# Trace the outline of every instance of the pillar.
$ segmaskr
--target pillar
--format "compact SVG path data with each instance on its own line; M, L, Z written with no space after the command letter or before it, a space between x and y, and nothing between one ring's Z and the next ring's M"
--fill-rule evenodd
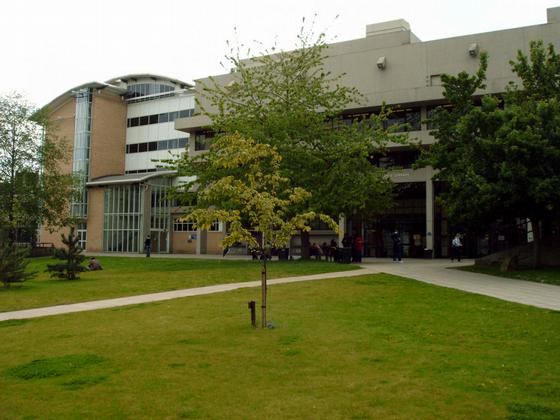
M428 167L427 172L428 179L426 181L426 236L426 249L434 250L434 185L432 180L433 172L432 168Z
M207 231L205 230L198 229L197 232L196 251L196 255L200 255L207 254Z

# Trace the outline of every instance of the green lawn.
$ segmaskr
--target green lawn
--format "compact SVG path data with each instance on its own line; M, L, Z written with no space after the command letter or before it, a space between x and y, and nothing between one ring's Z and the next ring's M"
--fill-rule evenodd
M539 309L381 274L360 277L271 286L269 292L269 317L277 327L270 330L251 329L246 301L260 297L258 288L163 302L22 321L0 322L0 404L2 419L116 418L120 419L161 418L270 419L340 419L401 418L405 419L460 418L560 419L560 312Z
M99 257L99 260L105 270L81 273L81 279L72 281L51 279L50 274L44 272L47 263L52 263L53 259L47 258L32 259L28 269L40 273L36 278L9 289L0 288L0 312L6 311L87 301L196 287L216 284L260 280L260 263L255 261L161 258ZM274 261L268 264L269 278L275 278L351 270L359 267L320 261Z
M458 268L461 270L503 277L536 282L560 285L560 268L546 268L538 269L524 268L509 272L501 272L498 266L470 266Z

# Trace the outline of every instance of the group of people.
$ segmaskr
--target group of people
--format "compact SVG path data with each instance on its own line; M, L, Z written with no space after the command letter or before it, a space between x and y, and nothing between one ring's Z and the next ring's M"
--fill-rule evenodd
M310 256L320 259L324 256L327 261L337 261L341 259L338 249L338 245L335 239L331 239L330 244L324 242L320 247L317 243L313 243L310 248ZM360 233L355 233L353 236L345 235L342 241L342 246L346 248L351 248L351 261L359 263L362 261L364 246L364 239ZM402 263L403 249L401 235L396 228L391 235L393 246L393 261ZM461 261L462 249L463 247L461 234L457 233L453 239L451 245L451 261L457 260L459 263ZM150 257L151 251L151 240L149 235L145 238L144 248L146 257ZM102 268L98 268L93 268L93 270ZM95 264L99 264L96 260Z
M351 262L361 263L363 255L364 247L364 240L362 235L356 232L353 236L345 235L342 241L343 247L347 248L351 248Z
M310 248L310 256L320 260L324 256L327 261L336 261L337 259L338 245L335 239L331 239L330 243L324 242L320 247L317 243L313 243Z

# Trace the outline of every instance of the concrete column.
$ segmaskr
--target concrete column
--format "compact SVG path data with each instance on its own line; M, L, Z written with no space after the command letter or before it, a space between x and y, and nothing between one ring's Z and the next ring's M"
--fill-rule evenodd
M434 250L434 187L432 179L433 171L431 167L427 167L427 174L428 178L426 181L426 249Z
M142 204L141 202L142 208L143 219L142 234L143 235L140 239L140 252L144 252L144 242L147 236L151 234L151 196L152 190L150 185L146 184L143 185ZM152 237L152 245L154 243Z
M205 230L198 229L197 232L196 253L196 255L200 255L207 254L207 231Z
M338 246L342 248L342 239L343 239L346 232L346 217L342 214L340 215L339 216L339 225L338 242Z

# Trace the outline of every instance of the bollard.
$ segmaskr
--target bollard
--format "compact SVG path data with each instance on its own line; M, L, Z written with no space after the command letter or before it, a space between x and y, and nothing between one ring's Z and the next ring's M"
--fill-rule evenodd
M255 301L252 301L248 302L248 308L250 309L251 313L251 322L253 327L256 328L256 303Z

